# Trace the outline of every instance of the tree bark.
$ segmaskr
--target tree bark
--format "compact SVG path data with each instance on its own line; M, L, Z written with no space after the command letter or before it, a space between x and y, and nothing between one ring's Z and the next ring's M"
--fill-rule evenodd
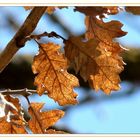
M35 7L31 12L28 17L27 17L25 21L18 31L13 38L7 45L4 50L0 55L0 74L4 69L10 62L13 57L20 48L24 47L25 44L27 40L25 38L31 34L33 32L37 25L40 19L46 10L47 7Z

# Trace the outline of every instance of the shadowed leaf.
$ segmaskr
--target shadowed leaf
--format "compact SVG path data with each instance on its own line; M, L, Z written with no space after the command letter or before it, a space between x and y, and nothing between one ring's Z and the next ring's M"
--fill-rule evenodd
M86 82L88 80L90 84L91 87L97 91L100 89L101 89L107 94L109 94L112 90L116 90L120 89L119 83L120 81L119 74L123 69L123 64L122 58L117 55L105 50L106 49L102 47L101 49L100 44L100 42L96 40L93 39L86 42L82 42L81 38L77 37L70 37L68 41L66 41L65 52L66 55L70 62L71 62L73 67L77 73L80 72L80 74Z

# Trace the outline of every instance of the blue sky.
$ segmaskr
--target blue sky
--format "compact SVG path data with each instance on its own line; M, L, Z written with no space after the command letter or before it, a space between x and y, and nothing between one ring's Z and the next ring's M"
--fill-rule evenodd
M91 93L99 98L98 102L90 102L84 105L79 106L75 107L75 106L71 107L70 111L66 113L65 117L56 124L58 125L67 126L71 129L78 133L140 133L140 88L137 87L133 96L129 96L125 98L122 98L114 100L109 100L110 96L107 96L108 100L102 100L102 97L106 96L102 92L96 93L94 91L90 91ZM119 39L120 43L128 47L131 46L140 47L140 16L135 16L131 14L125 13L121 13L115 16L110 16L107 20L115 19L119 20L124 24L123 29L124 31L128 31L128 34L126 36ZM0 10L1 15L0 18L0 49L3 49L16 32L13 29L6 26L7 22L4 16L10 14L14 20L17 20L19 25L23 25L22 24L29 13L29 11L25 11L23 7L1 7ZM73 34L79 34L84 33L85 29L84 22L84 15L77 12L73 12L72 7L68 9L58 10L54 13L61 19L61 22L64 22L68 28L70 28ZM60 26L56 24L55 25L50 21L48 17L43 17L39 23L36 32L41 33L45 30L49 32L55 30L59 34L67 38L67 34L62 31ZM18 54L36 54L38 50L37 45L33 41L26 43L26 46L19 51ZM41 96L43 97L39 97L39 101L47 101L47 105L45 107L49 109L59 107L56 103L45 96ZM113 92L111 96L115 94L124 94L132 85L126 82L123 82L121 91L117 92ZM78 99L80 100L86 94L84 90L80 89L76 89L79 95ZM58 40L54 39L55 42L62 44L62 40ZM36 100L36 98L32 97L31 100Z

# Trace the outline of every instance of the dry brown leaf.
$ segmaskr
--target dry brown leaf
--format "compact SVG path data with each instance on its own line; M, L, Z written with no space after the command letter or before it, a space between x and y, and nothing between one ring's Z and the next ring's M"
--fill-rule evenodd
M97 68L99 68L98 71L98 73L94 75L91 75L90 78L89 82L91 87L93 87L97 92L100 89L104 91L107 94L111 94L109 93L113 90L119 90L120 88L120 84L119 86L120 80L119 74L123 71L124 67L123 69L123 61L119 61L121 60L119 56L112 56L108 53L109 54L105 53L107 54L103 54L97 58L96 57Z
M39 53L36 57L35 55L34 61L32 65L32 69L34 74L38 74L35 79L35 81L34 83L37 87L37 92L40 96L41 95L46 91L48 92L48 96L51 98L52 98L60 104L58 105L75 104L77 103L76 97L77 95L73 90L73 88L79 85L78 80L74 75L68 73L67 70L67 61L63 54L60 51L60 46L53 43L48 43L46 44L40 44L39 51Z
M88 80L90 84L91 87L97 91L97 90L101 89L107 94L108 94L113 90L117 90L120 88L119 83L120 81L119 74L123 69L123 64L124 64L121 57L117 54L112 53L106 50L103 51L103 48L100 48L100 42L94 39L92 39L87 42L82 42L80 37L71 37L67 42L66 40L65 52L66 56L73 65L72 65L77 73L79 70L81 75L85 81Z
M96 65L95 58L99 56L100 54L100 52L97 47L99 42L95 40L91 40L87 42L81 42L82 38L78 37L70 37L68 41L66 41L65 50L65 54L68 59L72 64L73 67L77 74L80 70L80 74L85 81L87 81L92 74L96 73L96 70L93 68L97 67Z
M131 13L135 15L139 15L140 13L140 7L134 6L132 7L125 7L125 9L126 11Z
M58 120L64 116L64 112L60 110L54 110L43 112L40 111L44 104L42 103L31 103L29 108L29 112L31 116L31 120L28 122L29 126L29 127L32 131L34 133L39 134L46 133L46 130L51 126L55 124Z
M21 106L19 102L18 98L15 98L9 95L5 95L5 97L4 95L2 101L5 107L4 106L5 116L1 118L0 119L0 133L7 134L25 134L26 132L25 127L25 123L26 123L24 119L23 114L21 111Z
M26 134L27 133L24 127L24 125L22 121L22 120L19 119L17 115L16 118L12 118L9 123L7 120L7 117L6 116L1 118L0 119L0 134Z
M114 21L106 22L106 23L102 20L100 20L96 18L91 16L87 16L85 20L86 28L87 28L86 37L88 39L93 39L93 38L99 41L98 49L100 50L101 54L101 56L96 59L96 62L100 68L100 69L98 72L100 73L95 76L91 76L90 79L90 85L97 90L102 89L105 93L109 94L111 91L112 90L118 90L120 85L116 84L120 82L120 79L118 75L123 69L124 62L123 62L121 57L118 54L124 50L117 42L114 42L114 38L119 37L126 35L126 32L122 31L121 29L123 25L123 24L118 21Z
M106 22L106 23L101 20L98 20L98 19L91 16L87 16L85 20L86 30L87 28L86 37L88 39L90 39L95 38L101 42L108 44L110 44L111 43L113 38L125 36L123 35L126 35L126 32L122 31L121 29L123 25L123 24L118 21L113 21L113 20L109 22Z
M7 95L4 97L7 102L11 104L6 104L5 110L6 114L10 111L14 114L19 114L21 110L21 106L19 102L19 99L11 96L9 95Z

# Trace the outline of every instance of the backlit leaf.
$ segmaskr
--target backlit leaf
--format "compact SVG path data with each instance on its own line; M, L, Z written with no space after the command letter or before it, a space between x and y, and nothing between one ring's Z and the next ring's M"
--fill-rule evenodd
M27 133L25 129L25 127L21 119L16 116L16 118L11 118L11 120L9 120L9 123L6 116L1 118L0 119L0 134L26 134Z
M31 116L31 119L28 124L29 124L29 128L31 129L33 133L37 133L39 134L46 133L46 130L53 125L61 118L64 116L64 112L60 110L54 110L43 112L40 111L44 104L42 103L31 103L29 108L29 112Z
M77 103L76 97L77 95L73 90L74 87L79 85L78 80L74 75L68 73L67 70L67 61L63 54L60 51L60 46L53 43L48 43L46 44L40 44L39 47L39 53L36 57L35 55L34 61L32 65L32 69L35 74L38 74L35 79L35 80L34 84L37 85L37 91L39 95L41 95L46 91L48 92L48 96L51 98L52 98L60 104L58 105L75 104Z
M90 39L95 38L101 42L108 45L109 46L112 44L109 44L113 42L112 39L117 37L121 37L127 34L125 33L127 32L122 31L121 29L123 25L123 24L118 21L113 21L113 20L109 22L103 22L102 20L98 20L98 19L91 16L87 16L85 20L86 30L87 28L86 37L88 39Z
M68 41L66 41L65 52L66 55L69 60L72 64L72 65L76 72L79 72L80 70L80 75L82 76L85 81L89 81L91 87L97 91L100 89L104 91L107 95L108 94L113 90L117 90L120 89L119 83L120 81L119 74L123 69L123 64L124 64L121 57L116 53L117 54L104 50L107 48L100 47L100 42L94 39L89 40L88 42L84 42L78 37L70 37Z
M19 99L11 96L9 95L7 95L4 97L7 102L6 105L5 110L7 113L5 114L9 113L7 112L10 111L14 114L19 114L21 110L21 106L19 102Z
M25 125L26 123L23 116L23 112L21 112L21 108L22 109L20 104L18 98L13 97L9 95L3 95L2 97L1 95L3 106L4 104L4 110L5 116L0 118L0 133L5 134L25 134L27 133L25 129Z

